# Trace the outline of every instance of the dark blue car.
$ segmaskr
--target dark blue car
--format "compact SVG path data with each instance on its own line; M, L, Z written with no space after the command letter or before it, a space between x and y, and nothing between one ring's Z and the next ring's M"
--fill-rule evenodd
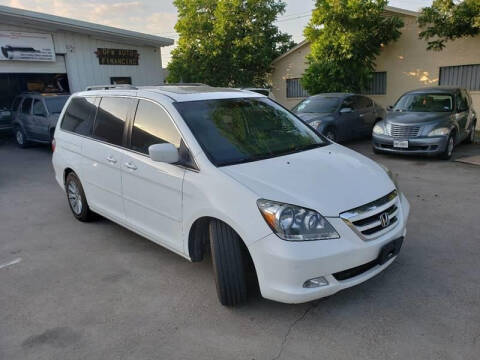
M308 97L295 106L292 111L305 122L330 139L334 141L344 141L357 138L367 137L371 136L374 125L385 118L385 110L371 99L366 96L347 93L326 93Z

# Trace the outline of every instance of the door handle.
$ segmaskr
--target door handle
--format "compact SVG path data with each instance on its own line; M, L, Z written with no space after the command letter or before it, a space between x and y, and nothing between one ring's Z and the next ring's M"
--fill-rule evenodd
M112 164L118 163L117 162L117 160L112 156L110 155L106 158L107 162L108 162Z
M131 170L135 170L137 169L136 165L131 162L128 162L124 164L125 166L126 167Z

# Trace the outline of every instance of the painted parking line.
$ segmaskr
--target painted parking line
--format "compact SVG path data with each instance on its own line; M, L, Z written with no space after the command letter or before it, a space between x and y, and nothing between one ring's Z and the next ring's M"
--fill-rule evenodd
M22 261L22 258L17 258L5 263L0 264L0 269L16 264Z

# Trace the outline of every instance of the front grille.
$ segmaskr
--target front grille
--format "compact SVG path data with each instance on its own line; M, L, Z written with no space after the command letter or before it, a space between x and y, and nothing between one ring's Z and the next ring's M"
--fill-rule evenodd
M420 126L414 126L402 125L387 123L386 128L386 134L395 138L402 138L409 139L407 138L417 137L420 130Z
M395 190L385 196L372 202L351 210L341 213L340 216L348 225L364 239L368 240L376 238L396 227L399 221L398 195L396 190ZM384 217L382 222L382 216Z

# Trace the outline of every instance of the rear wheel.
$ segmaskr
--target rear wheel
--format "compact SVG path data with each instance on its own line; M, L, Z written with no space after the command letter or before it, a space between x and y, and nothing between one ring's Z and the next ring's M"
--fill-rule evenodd
M444 151L440 156L440 158L444 160L448 160L452 157L455 145L455 134L453 133L451 133L448 138L446 147Z
M218 220L212 220L209 225L210 240L213 268L217 291L218 298L221 303L226 306L232 306L239 305L246 302L247 298L247 288L245 258L242 249L242 241L233 229L226 224Z
M65 184L67 199L71 210L75 218L83 222L87 222L92 220L95 218L95 214L91 211L88 205L83 188L80 181L74 172L70 172L67 176Z
M14 130L14 134L16 142L19 147L23 148L27 147L28 143L28 141L26 137L24 132L21 127L17 126Z

